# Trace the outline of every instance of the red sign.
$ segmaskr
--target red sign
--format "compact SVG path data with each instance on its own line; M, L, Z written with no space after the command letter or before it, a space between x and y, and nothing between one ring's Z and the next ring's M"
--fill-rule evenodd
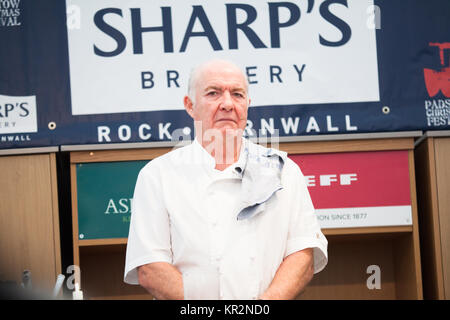
M411 205L410 191L409 170L408 151L381 151L379 152L360 152L294 155L290 155L291 159L299 165L308 183L308 188L315 207L319 209L328 208L339 208Z
M289 155L291 159L299 165L306 179L309 191L319 220L323 228L375 226L406 225L411 225L411 201L408 151L382 151L372 152L355 152L297 155Z

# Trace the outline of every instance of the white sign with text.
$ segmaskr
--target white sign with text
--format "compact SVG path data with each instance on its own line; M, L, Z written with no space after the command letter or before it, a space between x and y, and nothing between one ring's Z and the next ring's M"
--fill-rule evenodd
M183 109L182 100L187 91L187 83L192 67L210 58L222 58L232 60L242 67L249 79L252 106L364 102L379 101L378 70L375 29L370 27L367 9L373 5L373 0L348 0L244 1L184 1L164 0L142 1L114 1L66 0L72 106L72 115L79 115Z
M30 133L38 131L37 122L36 96L16 96L0 95L0 134L19 133Z

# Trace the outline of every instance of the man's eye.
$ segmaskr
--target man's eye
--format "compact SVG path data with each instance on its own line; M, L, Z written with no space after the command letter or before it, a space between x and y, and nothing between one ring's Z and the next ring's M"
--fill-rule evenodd
M234 95L236 97L240 98L244 98L244 94L239 92L235 92Z
M217 95L217 91L211 91L206 94L209 96L216 96Z

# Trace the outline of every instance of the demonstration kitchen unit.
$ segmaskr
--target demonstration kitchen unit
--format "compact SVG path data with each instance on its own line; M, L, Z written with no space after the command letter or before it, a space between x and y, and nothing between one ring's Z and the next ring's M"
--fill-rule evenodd
M322 229L328 240L329 262L325 269L316 275L299 299L423 299L416 193L414 157L414 141L422 132L409 132L341 135L309 137L281 138L278 148L287 152L290 158L300 166L305 177ZM125 255L134 186L139 171L148 161L171 150L173 146L153 147L147 143L117 145L113 150L105 145L75 146L63 146L62 150L70 152L73 229L73 263L80 266L81 286L86 299L152 299L143 288L123 283Z

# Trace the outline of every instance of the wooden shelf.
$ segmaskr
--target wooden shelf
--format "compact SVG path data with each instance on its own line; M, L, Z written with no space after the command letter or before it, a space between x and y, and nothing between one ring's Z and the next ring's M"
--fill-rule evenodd
M70 158L71 163L78 163L101 162L126 161L141 160L150 160L162 155L172 150L171 148L156 148L154 149L142 149L120 150L111 150L89 151L80 151L71 153Z
M368 227L346 228L336 228L322 229L323 234L326 236L344 235L373 234L387 234L404 233L413 232L413 225L409 226L398 226L376 227Z
M77 244L81 247L88 246L96 246L115 245L122 245L127 243L127 238L112 238L108 239L99 239L79 240Z
M413 226L387 226L385 227L366 227L344 228L337 228L321 229L325 236L336 236L361 235L384 234L394 234L409 233L413 231ZM99 239L79 240L78 244L80 248L81 247L104 246L119 245L127 245L127 238L111 238L109 239Z
M326 228L322 229L323 234L328 237L329 236L360 235L385 234L395 234L408 233L413 232L413 226L412 225L408 226L394 226L372 227L364 227L342 228ZM127 238L109 238L107 239L100 239L78 240L78 246L81 247L103 246L120 245L127 245Z

